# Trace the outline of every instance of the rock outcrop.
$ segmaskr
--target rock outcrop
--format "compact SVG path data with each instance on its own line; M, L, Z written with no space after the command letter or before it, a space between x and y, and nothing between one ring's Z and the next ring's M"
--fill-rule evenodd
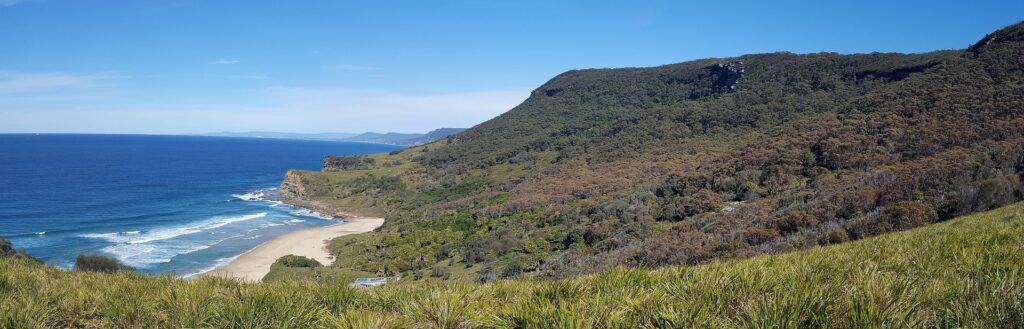
M29 259L39 263L43 262L33 257L24 251L23 250L15 249L11 241L4 238L0 236L0 258L18 258Z
M279 195L282 199L288 199L305 198L308 196L304 185L301 178L297 172L293 170L288 170L285 175L284 178L277 191Z
M716 64L706 68L712 75L717 77L712 87L715 92L730 92L735 91L735 84L742 77L745 72L742 61L734 61L726 64Z
M307 187L303 180L300 172L295 170L289 170L286 174L277 190L279 200L287 204L308 209L326 215L337 218L365 217L342 209L323 202L314 200L315 192L311 192Z

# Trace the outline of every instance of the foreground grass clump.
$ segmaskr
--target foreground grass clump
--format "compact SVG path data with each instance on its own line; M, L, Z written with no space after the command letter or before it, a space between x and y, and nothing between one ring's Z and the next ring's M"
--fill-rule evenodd
M881 327L963 327L1006 328L1024 326L1024 202L1010 206L908 231L833 246L791 253L689 267L666 268L661 270L619 269L585 277L555 281L499 281L489 284L403 282L375 289L353 289L340 282L329 284L288 281L254 284L207 277L192 281L166 277L150 277L128 272L108 274L63 271L21 259L0 259L0 327L215 327L219 328L288 327L421 327L454 328L493 327L503 328L670 327L825 327L848 328Z

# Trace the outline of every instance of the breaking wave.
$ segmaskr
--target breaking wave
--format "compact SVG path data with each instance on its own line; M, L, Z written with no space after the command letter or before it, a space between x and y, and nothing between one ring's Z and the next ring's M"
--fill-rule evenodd
M318 212L303 208L297 208L289 213L295 216L316 218L326 220L333 220L335 217L325 215Z
M111 233L102 233L82 234L81 237L100 239L115 243L132 244L140 244L170 239L185 235L197 233L207 230L222 227L229 224L239 222L260 218L268 216L266 212L238 216L222 217L216 217L193 225L152 230L145 233L138 231L134 231Z

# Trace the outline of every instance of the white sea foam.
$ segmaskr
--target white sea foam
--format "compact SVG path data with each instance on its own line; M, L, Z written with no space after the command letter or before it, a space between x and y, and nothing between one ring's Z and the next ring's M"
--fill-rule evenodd
M267 197L262 191L258 191L256 192L251 192L243 194L233 194L232 196L238 199L245 201L258 201L263 200Z
M39 232L35 233L35 235L44 235L48 232L44 231Z
M326 220L333 220L335 217L325 215L318 212L303 208L297 208L289 213L295 216L316 218Z
M222 227L229 224L265 217L268 216L266 212L238 216L220 217L216 217L190 225L153 230L143 233L139 231L135 231L112 233L100 233L82 234L81 237L101 239L114 243L127 244L140 244L170 239L180 236L197 233L208 230Z
M286 220L285 223L295 224L298 223L306 222L306 220L300 219L289 219L291 220Z
M102 251L114 256L126 264L137 267L146 267L153 264L170 262L173 257L210 248L212 245L187 243L177 243L172 245L162 244L158 246L149 244L130 244L114 245L103 248Z
M166 242L161 242L137 244L123 244L113 245L103 248L102 251L111 255L129 265L137 267L146 267L153 264L170 262L173 257L202 250L207 249L229 239L244 238L246 235L233 235L228 237L205 243L176 242L172 243Z
M243 237L237 235L211 242L167 241L180 236L197 233L222 227L229 224L260 218L267 216L266 212L236 216L226 216L215 217L189 225L151 230L147 231L130 231L111 233L103 233L81 234L82 237L105 240L114 244L100 249L105 253L109 254L129 265L144 268L152 264L170 262L173 257L206 249L227 239Z
M277 187L272 187L270 188L266 188L242 194L231 194L234 198L245 201L259 201L278 202L273 200L271 200Z
M184 275L181 277L188 279L195 278L204 273L212 271L229 263L239 257L240 255L235 256L222 258L215 260L213 265L202 269L196 272Z

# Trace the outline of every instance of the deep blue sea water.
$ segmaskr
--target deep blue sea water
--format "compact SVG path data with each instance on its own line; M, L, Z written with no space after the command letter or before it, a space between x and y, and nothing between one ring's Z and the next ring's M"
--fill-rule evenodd
M377 144L245 138L125 135L26 134L0 134L0 235L12 240L15 246L55 266L69 268L78 254L89 253L113 256L145 273L187 276L213 269L272 237L307 227L331 225L333 220L305 210L270 201L251 200L252 194L271 191L278 185L287 169L319 170L324 155L345 155L387 152L399 147Z

